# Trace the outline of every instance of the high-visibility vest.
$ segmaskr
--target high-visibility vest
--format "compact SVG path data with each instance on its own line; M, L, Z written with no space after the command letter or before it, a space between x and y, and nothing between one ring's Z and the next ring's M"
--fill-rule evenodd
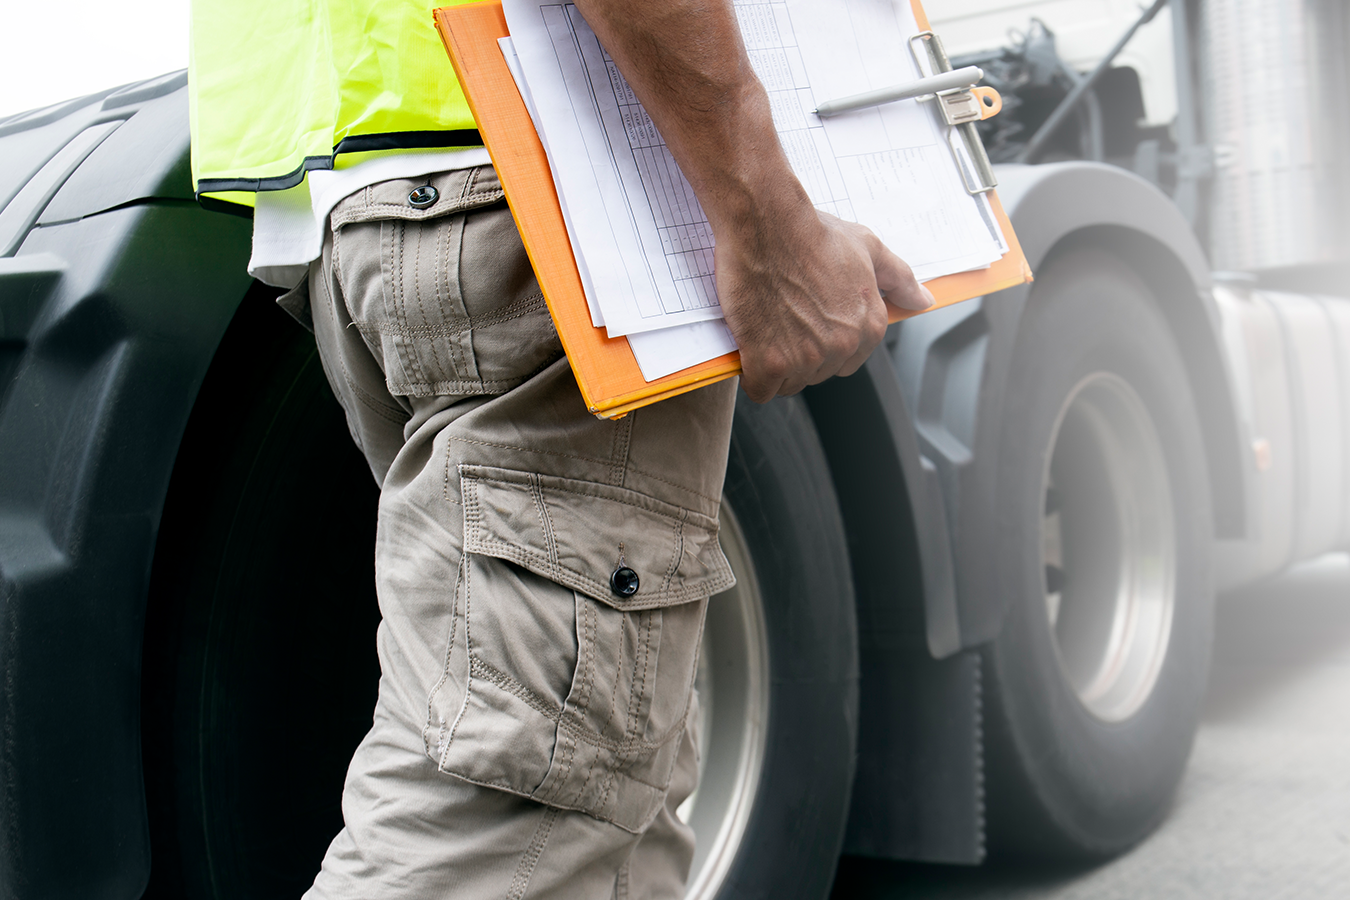
M473 119L432 21L432 9L469 0L193 0L189 85L193 182L198 195L251 205L256 191L285 189L299 184L308 170L333 168L372 153L481 145Z

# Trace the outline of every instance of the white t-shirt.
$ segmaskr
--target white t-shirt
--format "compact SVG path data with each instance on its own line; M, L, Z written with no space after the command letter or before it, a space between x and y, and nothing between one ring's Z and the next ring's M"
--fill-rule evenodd
M256 194L252 254L248 267L249 274L270 285L287 289L293 288L307 275L309 264L320 256L323 238L329 214L338 201L356 191L373 184L396 178L413 178L425 175L489 164L490 159L485 147L458 150L413 152L371 158L342 169L310 171L300 185L284 191L267 191Z

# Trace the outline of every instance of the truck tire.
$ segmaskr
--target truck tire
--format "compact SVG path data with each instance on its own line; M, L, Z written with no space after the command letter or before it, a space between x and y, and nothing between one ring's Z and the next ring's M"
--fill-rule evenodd
M341 821L339 802L347 762L370 723L378 677L373 562L376 489L325 381L313 343L259 292L247 299L224 339L192 415L171 484L154 565L145 639L142 730L153 857L149 898L295 898L306 889ZM828 894L843 833L856 751L857 645L850 574L841 520L822 450L803 404L796 398L763 406L738 405L723 511L723 541L740 583L711 601L698 679L701 700L701 787L682 810L700 838L688 895L702 899L769 896L815 900Z
M990 851L992 856L1094 859L1118 854L1152 831L1165 814L1190 752L1207 678L1212 634L1210 499L1201 433L1178 349L1145 284L1117 258L1100 250L1079 248L1053 258L1043 266L1019 331L999 436L998 505L1003 542L994 562L1009 593L1005 625L983 653L988 706L986 755Z

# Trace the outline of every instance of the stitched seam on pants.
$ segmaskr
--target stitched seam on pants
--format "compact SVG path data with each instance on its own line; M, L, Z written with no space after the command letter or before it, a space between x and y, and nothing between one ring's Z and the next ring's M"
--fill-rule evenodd
M544 533L546 549L552 569L556 571L560 569L558 547L554 527L547 510L539 480L537 476L531 475L531 492L541 521L541 525Z
M393 299L393 315L399 319L405 329L409 327L407 315L407 298L405 281L406 231L406 221L394 220L391 227L396 238L395 269L390 280L395 292ZM394 341L397 354L403 363L405 373L412 384L419 384L429 380L413 347L408 342Z
M546 308L543 293L534 293L507 306L478 318L471 318L471 327L479 329L509 322Z
M484 661L476 657L470 659L470 672L508 692L522 700L533 709L556 723L560 722L562 715L562 709L550 703L523 684Z
M667 592L684 554L684 534L686 518L682 517L676 526L675 532L674 551L662 583L662 590Z
M615 891L615 900L628 900L629 896L629 870L631 862L631 855L621 867L616 878Z
M589 708L590 697L594 682L594 671L596 635L598 630L595 611L591 607L591 601L574 592L574 600L580 603L582 627L579 634L578 666L581 670L582 681L576 706L572 711L578 726L584 726L584 714ZM571 773L579 743L569 729L563 729L559 728L568 735L569 742L562 766L559 784L565 785ZM579 802L590 773L575 794L576 802Z
M584 727L584 714L588 707L594 680L594 662L597 626L595 613L591 608L590 601L573 591L574 601L580 604L581 627L579 631L578 667L581 671L581 685L576 706L572 711L578 727ZM566 784L571 772L579 742L572 735L571 729L559 729L567 735L568 742L561 768L559 784ZM564 705L564 716L568 711Z
M667 506L673 506L680 511L678 516L664 513L637 502L614 496L602 491L588 490L554 484L548 486L548 490L562 493L566 493L588 498L602 499L624 504L667 520L673 523L687 518L688 513L684 509L673 504L661 504ZM510 485L509 481L485 478L484 481L493 481ZM663 503L656 498L647 498L658 503Z
M582 621L586 623L583 631L586 635L585 647L586 669L582 676L582 689L578 693L574 715L579 726L586 725L586 711L590 711L590 695L595 683L595 636L598 630L597 616L591 606L590 600L585 598L577 598L582 606ZM563 771L562 784L566 784L576 757L576 739L567 731L572 743L568 744L566 767ZM594 768L594 759L580 787L576 788L574 803L579 803L586 791L586 785L590 783L591 772ZM582 651L579 647L577 665L582 664ZM575 590L571 596L577 596Z
M637 726L643 715L643 706L646 699L646 687L651 655L653 612L647 611L636 615L640 624L639 649L633 661L628 702L628 720L624 730L625 742L638 739ZM605 788L598 807L602 809L606 807L615 787L617 771L625 767L636 758L636 754L624 749L620 753L607 774Z
M616 771L629 762L629 754L625 751L616 751L613 764L603 770L599 801L595 805L595 809L602 810L607 807L615 784ZM630 677L628 697L629 719L631 724L634 710L633 702L636 684L636 670L640 653L635 653L633 661L633 671ZM618 687L621 681L617 670L614 679L614 690L611 697L610 715L605 724L613 720L616 711ZM624 741L634 737L630 728L626 723L624 733ZM637 617L640 622L642 614L625 614L625 618Z
M464 716L468 706L469 699L472 695L473 673L472 664L468 668L463 701L446 738L438 760L438 768L443 768L458 727ZM464 588L464 605L466 656L472 663L472 652L470 622L470 599L471 581L470 568L465 561L463 578Z
M598 616L589 599L582 597L581 602L583 620L586 624L584 629L587 635L585 646L586 667L583 684L583 690L579 693L577 710L580 714L589 711L590 698L594 683L595 648L598 634ZM578 723L584 720L578 717Z
M587 770L586 774L581 784L577 789L574 795L573 803L580 806L584 795L589 784L595 772L596 766L598 761L597 754L592 754L592 758ZM596 809L600 809L597 805Z
M442 396L446 394L460 393L477 395L484 394L501 394L524 383L553 364L557 359L547 359L533 371L507 379L455 381L445 381L425 383L397 383L390 385L390 393L413 397ZM547 452L545 451L532 451L527 448L512 448L532 452Z
M650 650L653 614L649 611L638 614L638 619L641 624L641 640L638 653L634 657L631 684L628 722L625 728L625 738L637 735L637 724L641 717L650 660ZM642 669L639 673L639 663Z
M622 667L622 654L616 660L612 683L612 688L608 713L605 720L597 730L597 734L602 734L607 726L614 721L617 710L617 695L621 681ZM604 789L599 803L593 805L596 810L603 809L607 800L612 782L613 768L604 771ZM592 756L592 761L587 774L586 782L588 784L599 762L599 754ZM624 613L625 620L629 618L630 614ZM618 755L617 748L614 752Z
M635 413L617 422L611 454L611 465L609 483L623 488L631 443L632 423L637 414Z
M390 393L410 397L425 397L464 393L503 393L527 381L533 373L507 379L487 380L440 381L431 382L417 381L389 382Z
M462 280L464 261L464 249L467 218L460 214L455 230L455 239L451 240L450 229L445 229L445 241L440 269L445 276L447 302L451 296L457 299L457 313L462 311L466 325L472 328L472 318L469 311ZM447 336L457 354L457 373L463 380L475 380L483 385L482 372L477 362L475 340L472 330ZM454 284L450 282L448 261L453 253L456 261Z
M413 210L403 203L380 202L364 203L360 215L366 215L382 212L390 212L399 213L398 221L419 221L430 218L439 217L463 211L471 207L461 203L449 208L430 208L426 210ZM472 202L475 206L488 204L504 198L504 192L499 189L493 189L463 196L461 200ZM343 224L347 222L349 218L343 218Z
M400 221L422 221L490 205L504 198L504 192L500 189L491 189L462 196L460 202L450 206L431 207L425 210L415 210L402 203L378 202L369 199L372 192L368 187L366 191L367 199L363 201L359 209L345 208L336 213L332 223L334 228L353 223L361 224L380 220L379 213L387 213L384 218Z
M549 838L553 826L559 813L558 809L549 806L545 811L533 838L520 863L506 896L507 900L521 900L524 896L531 878Z
M715 504L720 504L720 498L712 497L701 493L685 486L676 483L665 478L635 466L629 465L626 471L659 482Z
M654 751L659 749L681 730L683 722L653 742L634 735L618 741L599 735L568 720L564 715L564 710L551 703L512 677L477 657L471 657L469 665L470 675L494 685L520 699L537 712L557 724L568 736L592 747L609 751L617 755L628 756L637 751Z
M423 268L420 260L420 256L425 237L425 229L419 226L414 231L414 259L412 276L413 280L412 288L417 305L420 318L423 323L430 321L427 311L424 294L420 284ZM440 353L434 341L429 341L424 345L430 349L432 363L437 371L444 371L444 365L440 357ZM432 266L439 266L440 260L433 257ZM438 290L435 299L438 306L441 304ZM433 284L438 279L433 271ZM422 354L418 352L419 359Z
M471 571L467 558L469 554L462 554L461 561L463 568L463 591L465 627L466 657L471 664L467 667L464 698L446 739L438 760L438 768L443 767L457 729L465 714L472 692L473 673L472 668L472 652L470 623ZM468 520L472 512L475 521L478 517L476 492L470 490L465 497L465 516Z
M433 237L435 275L433 280L437 308L445 315L453 318L456 312L451 305L451 290L449 282L447 261L451 252L451 228L436 228ZM447 345L450 356L450 365L455 374L462 379L468 377L469 368L465 358L462 342L457 340L448 340ZM461 223L458 240L462 244L463 232Z
M451 463L450 455L447 452L443 473L443 499L453 504L459 505L457 500L452 497L450 485L451 481L450 477ZM466 540L468 535L465 535Z
M608 806L617 778L617 770L624 761L620 760L614 765L605 770L604 775L603 788L600 801L594 806L598 810L605 810Z
M399 291L397 301L397 313L405 328L411 327L409 316L411 302L407 289L406 279L407 275L408 235L408 225L406 221L400 221L397 226L397 232L399 239ZM410 342L396 342L408 364L406 371L412 381L419 384L430 380L423 364L422 356L417 347ZM413 293L417 294L418 260L415 246L413 265Z
M542 478L535 473L518 473L529 478L539 477L539 484L549 492L569 494L590 499L597 499L623 504L661 518L674 525L689 518L690 510L630 491L638 497L632 500L619 496L615 496L603 490L606 486L598 483L571 481L590 486L587 490L555 483L544 486ZM524 479L512 479L474 473L469 476L486 484L518 488L525 483ZM656 505L674 509L673 514L652 507ZM715 525L703 526L711 533L715 530ZM555 476L545 476L557 481ZM451 440L461 440L452 436Z
M467 555L461 554L453 596L448 639L443 671L428 699L427 721L430 726L434 715L435 699L449 679L456 631L459 602L459 592L465 576ZM438 758L441 750L446 744L446 737L450 725L442 718L438 732L437 744L438 752L434 758ZM424 743L427 756L432 757L429 741L429 727L424 733Z
M518 545L488 537L475 537L475 552L512 562L543 574L552 581L563 583L570 587L578 586L589 595L604 595L610 592L608 585L566 566L555 563L547 557ZM673 589L661 589L644 595L641 603L636 602L625 605L605 604L614 609L629 612L682 603L703 598L711 594L707 583L696 583Z
M451 435L448 440L472 445L497 448L576 460L595 463L607 466L610 461L605 459L525 447L495 442L484 441Z
M529 483L527 479L537 477L542 488L550 492L571 494L590 499L598 499L624 504L662 518L674 525L682 521L690 521L691 515L708 520L708 525L694 524L712 534L716 533L718 523L712 517L640 492L596 482L538 473L508 471L499 475L485 467L469 463L460 463L461 467L480 469L466 476L490 485L517 488ZM527 452L537 452L526 448L509 445L489 445ZM449 440L470 443L484 443L451 436ZM621 491L633 499L614 495L607 488ZM608 464L605 460L582 457L571 457L584 460ZM545 478L555 483L544 485Z
M437 306L442 310L448 309L452 292L450 287L447 262L450 256L451 236L452 228L438 227L434 233L434 282ZM455 375L464 378L467 372L467 367L464 363L462 348L457 340L447 342ZM430 329L440 327L423 324L422 328ZM428 335L432 337L452 337L449 335Z

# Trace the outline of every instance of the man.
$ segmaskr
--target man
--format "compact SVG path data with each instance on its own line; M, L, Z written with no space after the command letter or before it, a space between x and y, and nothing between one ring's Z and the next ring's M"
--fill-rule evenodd
M343 796L344 822L307 897L680 897L692 857L694 838L673 812L694 787L697 769L692 686L706 599L733 581L715 532L736 384L726 381L607 422L589 416L578 394L494 175L481 150L418 150L472 126L451 84L425 114L434 128L407 128L425 81L394 89L433 36L425 0L333 4L260 3L254 17L199 1L194 13L194 167L202 192L290 187L286 193L258 194L253 272L286 283L307 263L306 277L282 302L313 325L326 372L382 490L376 553L381 683L373 726L353 758ZM716 281L726 319L741 348L743 389L759 403L858 368L885 333L888 304L920 310L933 299L867 229L816 213L780 149L764 91L750 68L729 0L579 0L577 5L644 104L698 196L716 235ZM262 62L288 71L273 82L237 62L257 43L295 26L313 42ZM267 165L253 166L247 152L275 138L279 121L303 124ZM362 151L398 146L405 151L344 166L302 147ZM237 131L217 126L242 94L249 112Z

